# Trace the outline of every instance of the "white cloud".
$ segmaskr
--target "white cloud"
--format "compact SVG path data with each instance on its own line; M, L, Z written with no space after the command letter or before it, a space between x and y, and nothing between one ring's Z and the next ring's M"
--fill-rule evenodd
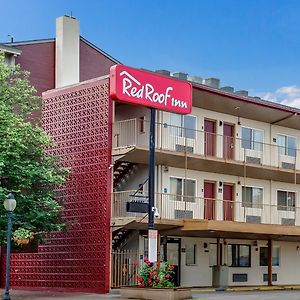
M270 101L276 102L281 104L298 108L300 108L300 88L294 85L292 86L284 86L277 89L276 91L272 92L259 93L259 96L263 99Z

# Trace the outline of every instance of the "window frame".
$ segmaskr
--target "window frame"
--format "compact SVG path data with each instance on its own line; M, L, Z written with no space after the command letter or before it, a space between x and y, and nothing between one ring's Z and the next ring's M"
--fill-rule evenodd
M237 265L229 265L229 267L247 268L251 268L251 247L252 249L251 245L247 244L228 244L228 247L233 245L238 247L238 262L240 262L240 246L247 246L249 250L249 263L247 266L239 265L241 264ZM227 260L229 263L229 251L227 251ZM232 250L231 253L232 255ZM232 259L231 260L232 262Z
M264 148L264 133L265 133L264 129L260 129L247 126L242 126L241 129L241 148L244 149L252 150L256 151L263 152ZM243 128L252 130L251 131L251 138L249 142L250 142L250 148L247 148L243 147L243 141L249 141L243 138ZM258 131L262 133L262 141L260 142L255 142L253 139L253 133L254 131ZM259 150L255 149L254 147L255 143L259 143L261 146Z
M242 186L242 207L246 208L259 209L263 209L264 201L264 187L259 186L243 185ZM251 206L245 206L244 204L243 197L244 193L243 190L244 186L246 188L250 188L254 189L252 188L261 189L262 191L262 203L258 205L256 206L258 207L253 207L253 203L252 199L251 201ZM250 202L246 202L246 203L250 203Z
M281 133L277 133L276 136L276 142L279 155L282 155L290 157L297 157L297 137L295 136L285 134ZM295 141L295 149L291 148L288 147L288 138L293 138ZM278 137L281 136L285 138L285 143L284 147L278 145ZM289 148L290 149L295 151L295 155L289 155L288 152ZM280 153L282 151L280 151L281 149L284 150L284 154Z
M177 199L178 196L179 198L180 196L181 200L175 200L173 201L186 202L194 203L196 198L197 198L197 179L192 178L188 178L177 176L169 176L170 190L170 195L175 195ZM183 199L189 197L191 197L184 194L184 180L190 180L195 182L195 195L193 201L187 201ZM182 181L182 194L172 194L171 191L171 178L177 179L181 179Z
M185 260L185 265L188 266L196 266L197 264L197 244L191 243L193 244L186 244L185 247L185 251L186 255ZM192 246L193 250L192 248L193 256L193 263L187 263L187 255L188 251L187 250L188 246Z
M214 253L216 254L215 259L214 259L216 263L215 264L211 264L211 260L213 259L211 255L212 251L211 247L212 247L213 244L217 249L217 243L215 242L210 242L209 245L209 267L213 267L217 265L217 251ZM223 249L222 245L224 244L220 243L220 258L221 262L220 260L221 266L223 263Z
M190 114L184 115L174 113L170 113L169 120L169 126L171 127L170 134L170 135L175 136L180 138L184 138L194 140L196 140L197 124L197 116L195 115ZM185 123L184 118L186 117L191 117L195 119L195 129L191 129L184 127ZM174 125L172 124L171 119L172 115L176 115L180 117L180 126ZM186 137L186 131L189 131L187 130L193 131L195 136L191 138L192 137ZM176 133L174 133L174 128L176 129Z
M277 205L277 211L286 211L295 212L296 210L297 196L297 192L295 191L281 189L277 189L276 191ZM288 195L288 193L293 193L295 195L294 206L295 207L291 206L287 206L289 205L283 206L279 206L278 203L278 192L284 192ZM286 207L286 209L278 209L278 207ZM288 201L288 196L287 195L286 201L287 204Z
M274 245L276 246L272 246L272 267L280 267L281 259L281 253L280 246ZM274 248L279 249L278 262L278 264L273 264L273 252L274 254L273 250ZM268 247L266 246L260 246L259 249L259 265L260 267L264 267L268 266L267 262L266 264L261 264L261 248L265 248L268 249Z

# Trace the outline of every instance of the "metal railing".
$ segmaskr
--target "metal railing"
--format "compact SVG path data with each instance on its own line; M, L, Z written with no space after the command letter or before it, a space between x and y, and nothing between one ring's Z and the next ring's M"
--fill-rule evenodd
M137 285L137 278L139 267L139 250L120 250L112 252L111 263L111 288L118 288L122 286L132 286Z
M156 148L158 149L195 154L204 157L213 157L227 161L236 161L254 165L269 166L283 169L296 170L300 170L300 149L293 149L273 144L262 142L242 139L238 137L234 137L211 133L199 130L195 130L171 125L164 123L156 123ZM139 119L131 119L114 123L113 138L113 147L116 148L132 146L138 146L148 148L149 139L148 132L149 122Z
M300 207L290 206L280 206L261 203L256 203L236 200L234 201L220 199L216 199L161 193L155 193L155 205L158 209L161 219L201 219L235 221L239 222L256 223L268 224L291 225L300 225ZM112 218L131 217L137 217L142 220L145 219L147 214L143 213L137 213L127 212L126 208L127 202L136 201L141 201L141 200L131 196L135 191L124 191L120 192L116 192L112 194ZM143 202L147 202L147 195L143 194Z

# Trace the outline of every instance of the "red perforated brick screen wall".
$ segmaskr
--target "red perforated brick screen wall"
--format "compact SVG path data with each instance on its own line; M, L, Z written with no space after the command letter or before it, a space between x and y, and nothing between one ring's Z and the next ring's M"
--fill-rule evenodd
M59 191L64 202L63 216L70 227L67 232L50 233L49 239L45 245L40 245L37 253L12 254L11 261L11 277L10 282L12 287L36 289L46 288L73 291L108 292L109 287L110 261L110 196L111 176L109 168L111 161L111 107L108 94L109 88L109 80L100 78L85 82L72 87L48 92L44 94L43 127L53 138L56 144L54 152L62 156L65 166L71 167L71 174L64 188ZM2 271L2 281L5 276Z

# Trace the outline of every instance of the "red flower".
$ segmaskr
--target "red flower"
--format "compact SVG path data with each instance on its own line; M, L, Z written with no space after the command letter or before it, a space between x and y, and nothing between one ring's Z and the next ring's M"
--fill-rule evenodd
M142 277L138 277L138 282L143 282L143 278Z
M172 265L171 264L170 269L174 269L174 266Z
M144 284L140 284L140 287L143 288L146 286Z
M144 262L148 262L148 259L146 258L144 258Z
M165 277L168 279L171 277L168 273Z
M150 279L149 278L148 283L152 283L152 280Z

